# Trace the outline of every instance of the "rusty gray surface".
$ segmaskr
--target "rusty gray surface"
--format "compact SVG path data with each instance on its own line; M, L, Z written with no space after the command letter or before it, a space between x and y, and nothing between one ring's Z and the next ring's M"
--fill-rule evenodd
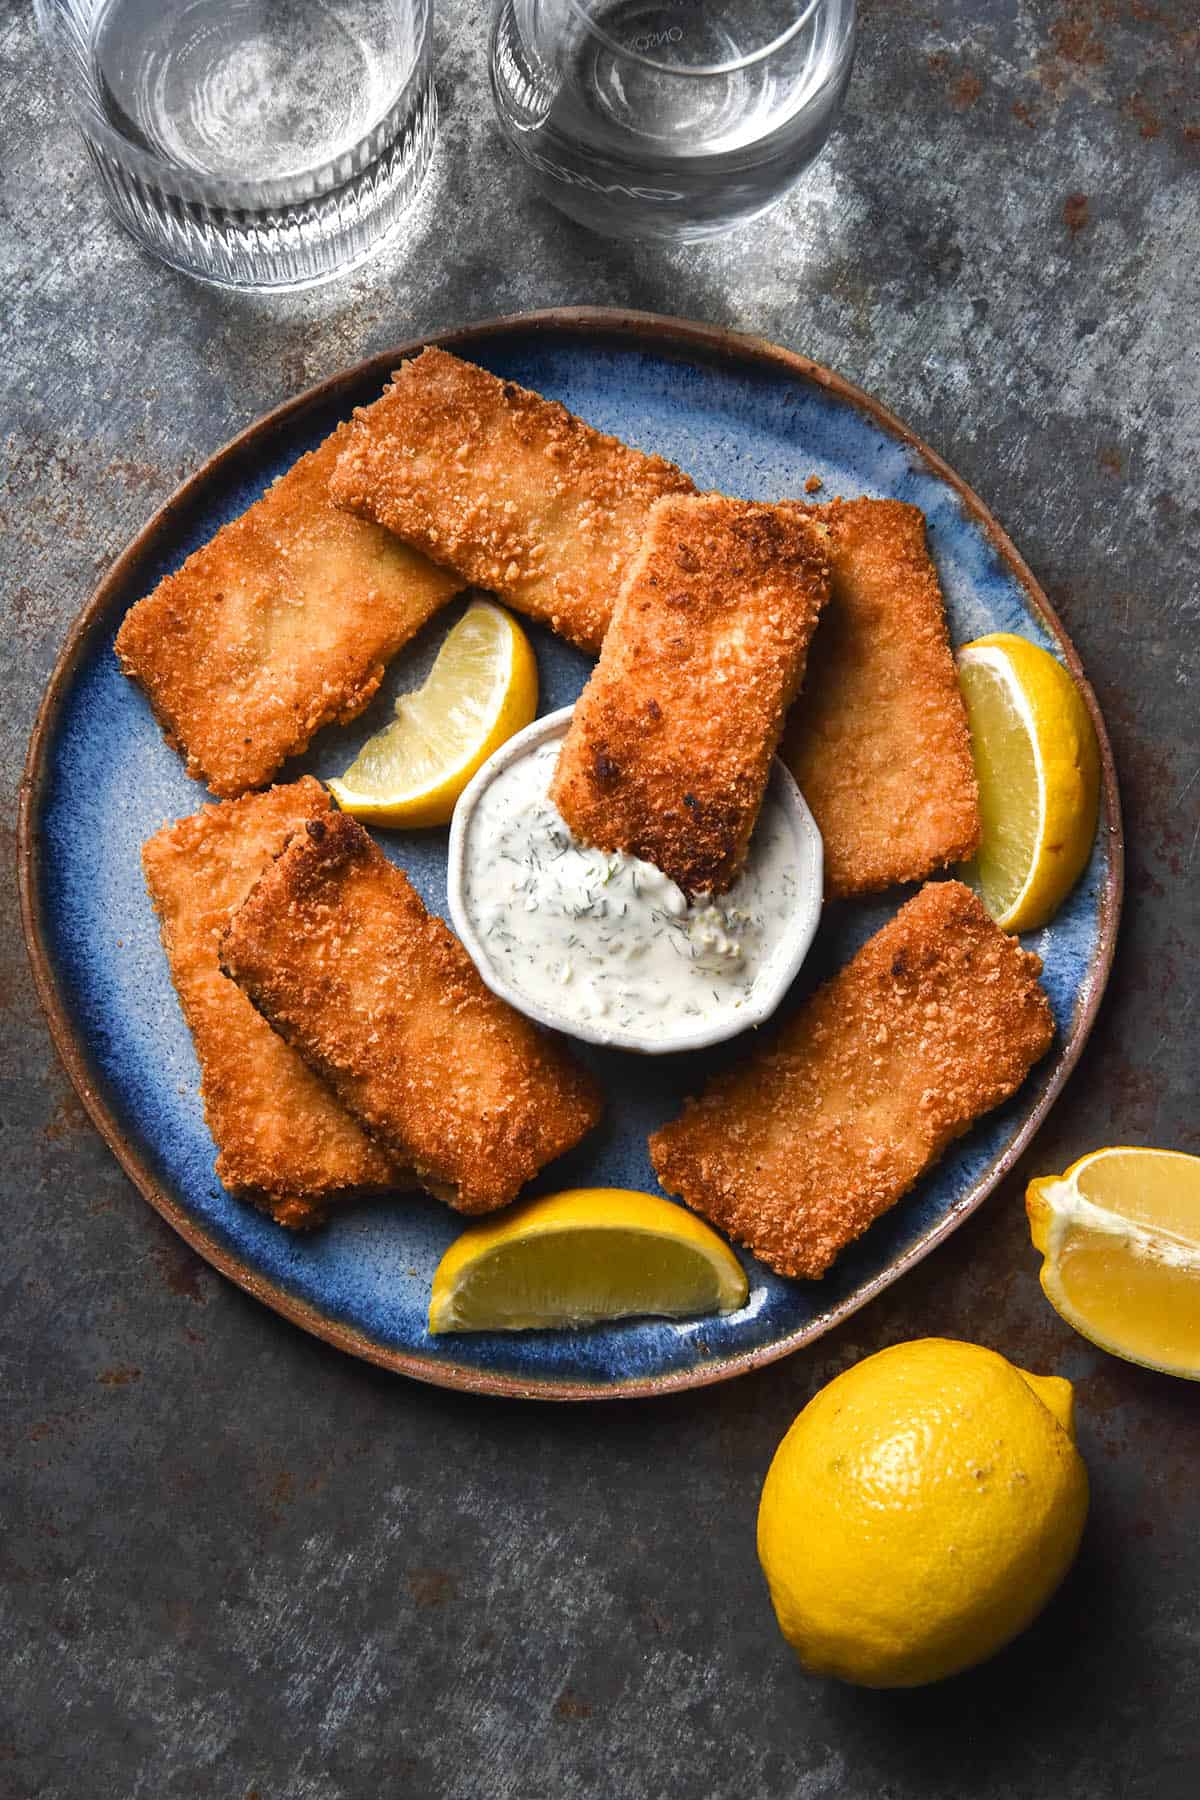
M518 1800L776 1797L1191 1800L1200 1787L1200 1390L1108 1359L1063 1327L1041 1298L1022 1214L1023 1181L1105 1141L1200 1148L1196 1103L1200 844L1197 289L1200 20L1193 0L869 0L845 127L806 185L778 212L725 242L680 252L614 247L565 224L531 198L491 124L481 35L458 0L440 7L441 136L431 182L403 240L361 274L312 296L267 302L221 297L146 262L112 225L46 82L26 4L6 0L0 12L0 495L4 653L0 661L0 1122L5 1213L0 1795ZM1130 892L1115 976L1089 1051L1022 1169L948 1245L816 1351L722 1388L662 1402L572 1410L482 1402L381 1376L306 1338L211 1274L137 1197L86 1122L52 1055L24 963L11 873L14 793L31 719L62 634L101 570L185 472L261 411L360 356L422 331L504 311L579 301L640 306L754 330L829 363L879 396L949 458L995 509L1051 594L1093 677L1115 743L1127 816ZM971 1337L1076 1381L1094 1505L1080 1562L1041 1623L989 1667L938 1690L887 1697L808 1680L777 1636L753 1553L757 1491L776 1441L816 1386L869 1350L929 1332Z

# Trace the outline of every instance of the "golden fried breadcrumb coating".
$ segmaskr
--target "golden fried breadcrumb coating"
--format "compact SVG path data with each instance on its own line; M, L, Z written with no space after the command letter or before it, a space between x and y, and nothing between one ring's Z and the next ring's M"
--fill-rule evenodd
M319 783L307 777L295 783L213 806L163 828L144 845L142 855L147 886L157 912L172 977L197 1051L206 1119L218 1147L216 1173L230 1191L263 1207L279 1222L297 1229L320 1222L331 1203L350 1190L412 1188L412 1173L367 1138L326 1087L270 1028L218 966L218 941L231 916L297 826L332 813L331 800Z
M920 878L971 855L979 845L980 819L967 720L955 673L938 579L926 547L923 514L901 502L863 498L807 509L827 527L833 587L811 649L805 683L787 721L781 748L824 837L826 892L845 897Z
M320 726L353 719L371 700L389 660L462 585L378 527L335 509L328 495L328 479L350 428L343 426L278 480L245 514L228 524L126 614L115 645L123 670L143 687L167 740L186 757L189 775L204 779L213 793L232 796L266 783L287 757L303 751Z
M573 1146L600 1117L599 1090L563 1047L488 990L461 945L441 920L430 915L409 882L351 817L337 814L308 822L254 887L222 938L221 964L280 1035L296 1048L376 1140L411 1162L424 1184L462 1212L485 1212L505 1204L548 1162Z
M330 486L335 501L360 516L377 522L469 583L490 589L510 605L548 624L583 649L597 651L605 633L621 579L637 546L650 505L662 494L693 491L691 480L673 465L594 430L561 406L433 346L402 366L379 402L358 411Z
M1038 979L1041 961L997 928L971 890L956 881L929 883L768 1041L731 1072L717 1078L650 1142L652 1159L661 1184L784 1275L819 1278L843 1248L900 1199L970 1123L1012 1095L1052 1041L1054 1021Z
M627 851L657 865L690 894L727 890L745 859L787 708L799 688L810 638L829 587L822 531L795 510L708 495L665 497L652 508L639 552L630 566L598 664L577 704L557 765L550 796L577 837L602 849Z

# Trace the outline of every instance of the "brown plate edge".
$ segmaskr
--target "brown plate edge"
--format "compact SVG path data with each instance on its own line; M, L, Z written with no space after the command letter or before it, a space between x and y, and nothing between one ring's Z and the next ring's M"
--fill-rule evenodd
M490 1396L563 1401L651 1397L714 1384L776 1361L825 1335L900 1278L973 1213L1011 1171L1062 1090L1091 1032L1112 967L1123 897L1124 844L1115 761L1097 699L1060 619L1014 544L972 488L896 416L853 383L810 359L764 339L665 315L616 308L572 307L505 316L422 336L329 378L257 419L210 457L176 489L115 560L69 630L39 706L18 791L17 860L22 924L36 991L61 1063L93 1123L143 1197L209 1265L285 1318L350 1355L434 1385ZM1045 1089L1013 1138L977 1185L923 1237L855 1294L788 1337L727 1359L652 1378L611 1385L555 1381L528 1385L513 1377L385 1348L254 1273L196 1222L144 1164L93 1083L84 1051L70 1025L45 945L34 864L45 774L44 755L65 686L96 615L109 605L113 591L199 489L226 463L304 412L376 377L382 382L398 362L431 343L458 350L517 330L571 336L596 333L701 354L715 362L762 365L822 386L865 413L919 457L955 493L1014 575L1050 632L1084 695L1100 748L1104 808L1101 827L1109 834L1107 876L1101 895L1099 948L1077 1000L1069 1037Z

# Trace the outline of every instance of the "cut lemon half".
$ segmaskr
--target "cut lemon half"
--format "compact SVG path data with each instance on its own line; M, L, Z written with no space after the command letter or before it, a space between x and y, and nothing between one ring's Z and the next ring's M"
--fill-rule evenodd
M533 720L538 706L537 662L525 633L507 612L491 602L475 601L448 634L423 687L396 700L396 721L370 739L342 777L328 784L342 810L377 824L415 827L448 823L458 797L479 767L502 743Z
M1041 1285L1051 1304L1069 1324L1102 1348L1133 1362L1193 1379L1200 1379L1200 1157L1156 1149L1118 1147L1096 1150L1073 1164L1063 1176L1038 1178L1028 1185L1026 1203L1033 1243L1042 1254Z
M527 1202L497 1218L468 1227L443 1256L434 1275L429 1316L429 1332L567 1328L632 1316L684 1317L733 1311L745 1304L749 1289L744 1271L726 1243L694 1215L660 1197L630 1189L572 1189Z
M982 846L966 871L999 927L1014 932L1037 928L1051 919L1087 864L1096 830L1099 792L1099 753L1091 717L1070 672L1043 648L1012 634L992 634L964 646L958 655L958 674L969 721L982 818Z

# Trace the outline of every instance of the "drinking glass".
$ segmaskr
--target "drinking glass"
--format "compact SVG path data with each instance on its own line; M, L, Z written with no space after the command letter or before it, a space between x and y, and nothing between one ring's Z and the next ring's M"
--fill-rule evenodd
M210 282L253 290L302 288L324 280L364 260L398 221L418 189L432 154L437 119L431 68L431 0L34 0L39 28L50 49L86 147L115 213L141 244L171 265Z
M543 195L584 226L619 237L685 240L713 235L764 211L780 198L817 156L832 130L849 80L855 45L855 0L498 0L493 25L490 68L494 99L504 135L531 168Z

